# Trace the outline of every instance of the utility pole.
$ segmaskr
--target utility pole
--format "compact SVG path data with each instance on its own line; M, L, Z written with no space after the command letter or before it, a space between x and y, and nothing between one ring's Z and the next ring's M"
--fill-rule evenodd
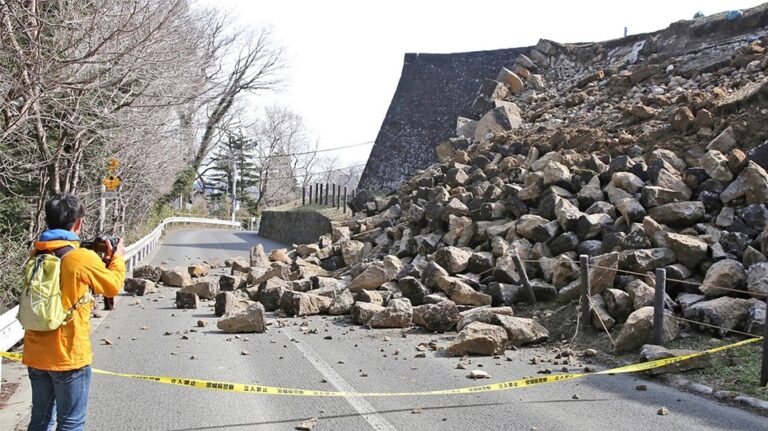
M104 193L106 192L106 188L103 184L100 187L100 196L99 219L99 229L97 233L97 237L98 236L102 235L104 231L106 214L106 201Z
M233 158L232 182L232 222L236 222L237 200L236 190L237 180L237 169L236 158Z

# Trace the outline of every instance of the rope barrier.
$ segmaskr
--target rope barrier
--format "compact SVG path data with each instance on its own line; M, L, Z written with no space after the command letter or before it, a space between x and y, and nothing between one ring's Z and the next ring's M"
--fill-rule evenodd
M749 337L754 337L756 335L740 331L719 326L697 321L692 320L672 315L668 316L674 319L687 322L692 324L704 326L716 329L723 330L737 334Z

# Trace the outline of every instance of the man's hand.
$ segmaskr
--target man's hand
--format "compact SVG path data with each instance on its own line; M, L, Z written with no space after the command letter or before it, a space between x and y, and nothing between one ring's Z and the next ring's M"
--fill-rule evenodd
M111 260L115 256L124 257L125 254L124 239L119 237L118 241L117 248L113 249L111 241L106 241L106 252L107 250L106 256L107 260Z

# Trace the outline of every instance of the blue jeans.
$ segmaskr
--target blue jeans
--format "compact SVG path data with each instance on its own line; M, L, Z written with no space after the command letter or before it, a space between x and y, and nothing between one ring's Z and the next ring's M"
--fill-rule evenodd
M80 369L68 371L46 371L28 367L32 390L32 411L28 431L48 431L53 429L53 424L57 424L57 431L79 431L84 430L91 377L91 367L87 366Z

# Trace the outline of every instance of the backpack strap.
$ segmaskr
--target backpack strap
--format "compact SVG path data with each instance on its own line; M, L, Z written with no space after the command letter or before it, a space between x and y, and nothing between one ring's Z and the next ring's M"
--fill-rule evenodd
M69 252L75 249L73 246L67 246L60 248L53 251L52 254L53 254L60 259L61 259Z

